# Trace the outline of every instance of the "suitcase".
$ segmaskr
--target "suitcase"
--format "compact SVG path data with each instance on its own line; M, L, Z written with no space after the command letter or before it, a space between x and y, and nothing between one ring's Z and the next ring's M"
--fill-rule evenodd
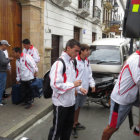
M31 86L30 84L32 92L34 99L35 97L39 97L40 98L43 94L43 79L36 78L31 84Z
M11 93L12 97L11 100L12 98L12 103L18 105L16 104L20 104L22 101L22 96L20 91L21 87L21 85L20 84L16 84L12 86L12 92Z

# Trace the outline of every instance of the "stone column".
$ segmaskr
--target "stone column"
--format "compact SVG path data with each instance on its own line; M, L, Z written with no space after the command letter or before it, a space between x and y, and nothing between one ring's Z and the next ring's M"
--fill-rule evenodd
M34 46L38 49L40 56L41 59L38 65L39 71L38 76L41 77L43 76L44 70L43 66L44 62L44 0L19 0L21 4L22 8L22 39L28 38Z

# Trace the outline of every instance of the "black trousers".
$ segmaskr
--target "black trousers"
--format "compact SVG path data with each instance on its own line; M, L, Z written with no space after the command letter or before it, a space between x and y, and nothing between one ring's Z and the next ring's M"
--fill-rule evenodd
M54 115L53 122L53 126L50 130L48 138L48 140L70 140L70 136L71 134L74 121L74 118L75 106L67 107L57 106L53 106L53 112L54 110L53 115Z
M32 80L28 81L21 81L21 93L23 101L23 102L31 104L33 101L33 95L30 85L32 81Z

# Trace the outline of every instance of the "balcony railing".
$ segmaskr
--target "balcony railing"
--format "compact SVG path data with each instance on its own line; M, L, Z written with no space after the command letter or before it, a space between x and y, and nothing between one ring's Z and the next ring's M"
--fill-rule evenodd
M93 17L96 17L100 19L101 15L101 10L96 6L95 5L93 12Z
M72 2L72 0L52 0L54 3L60 6L64 7L68 7Z
M109 10L111 10L113 8L112 1L104 1L103 3L105 8Z
M81 15L82 17L86 17L89 16L90 12L89 14L90 2L90 0L79 0L79 5L78 9L79 7L78 14Z
M79 0L79 9L83 8L87 10L88 12L90 5L90 1L88 0Z
M100 22L101 12L101 11L96 5L93 10L93 22L94 24L98 24Z

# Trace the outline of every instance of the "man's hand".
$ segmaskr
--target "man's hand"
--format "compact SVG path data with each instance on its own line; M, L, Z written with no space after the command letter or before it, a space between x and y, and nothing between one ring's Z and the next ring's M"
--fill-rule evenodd
M89 92L85 89L83 88L80 88L80 90L84 96L85 95Z
M78 80L74 82L74 86L77 87L81 85L82 81L80 80Z
M92 87L92 92L91 90L92 93L95 92L95 87Z
M16 84L20 84L20 81L16 81Z
M78 93L76 89L75 91L75 95L76 97Z

